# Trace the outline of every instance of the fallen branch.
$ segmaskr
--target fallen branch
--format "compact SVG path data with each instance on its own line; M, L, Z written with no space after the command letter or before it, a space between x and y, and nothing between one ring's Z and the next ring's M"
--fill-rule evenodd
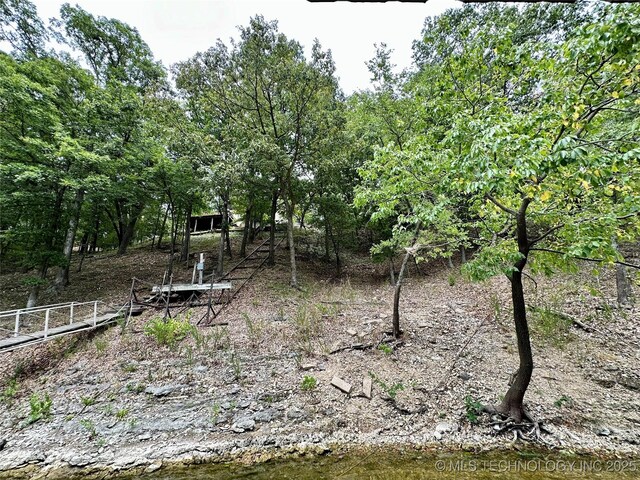
M547 310L548 312L565 320L572 322L572 324L583 330L587 332L591 332L596 331L596 329L582 322L576 318L566 313L552 310ZM539 312L542 310L538 307L532 306L527 307L533 312Z
M366 302L359 302L339 301L320 301L319 303L325 304L346 305L354 305L358 306L365 305L385 305L385 303L383 302L374 302L370 301Z
M330 354L333 354L341 352L347 350L364 350L369 349L374 347L374 343L369 343L371 344L354 344L336 348L330 351Z
M396 410L401 414L404 415L422 414L428 412L428 406L424 405L420 405L415 409L410 409L402 406L397 403L395 398L389 397L381 397L386 401Z

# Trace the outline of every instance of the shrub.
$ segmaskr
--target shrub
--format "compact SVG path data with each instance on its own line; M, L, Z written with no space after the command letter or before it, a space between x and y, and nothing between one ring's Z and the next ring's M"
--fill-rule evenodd
M45 393L42 399L39 394L33 393L31 396L29 401L30 405L30 411L29 415L27 419L27 424L31 424L36 422L42 419L48 419L51 415L51 411L52 401L48 393Z
M404 391L404 386L400 381L392 385L389 385L372 372L368 372L374 383L381 387L382 389L388 396L391 400L395 400L396 397L399 391Z
M195 329L190 323L188 315L185 319L172 318L164 319L160 317L156 317L151 320L145 325L144 330L145 334L154 337L158 344L173 347Z
M13 377L8 383L0 395L0 400L4 401L6 404L10 404L17 393L18 387L17 380Z
M483 410L483 406L479 401L468 395L464 398L465 404L465 409L466 413L465 414L469 422L473 424L477 423L479 416Z
M569 396L563 394L559 399L554 402L554 405L558 408L562 408L565 404L570 407L573 403L573 399Z
M95 423L93 421L86 419L84 419L79 422L82 427L89 433L89 436L90 440L96 437L97 436L97 432Z

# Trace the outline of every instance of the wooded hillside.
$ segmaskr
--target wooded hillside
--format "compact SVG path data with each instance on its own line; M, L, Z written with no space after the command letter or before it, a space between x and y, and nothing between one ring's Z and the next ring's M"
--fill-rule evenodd
M368 64L372 77L371 87L346 97L339 86L331 53L315 42L309 53L279 30L277 22L256 15L231 43L218 41L207 50L167 68L158 62L136 29L116 19L95 16L77 6L64 5L57 20L45 25L29 0L0 0L0 40L12 47L0 55L0 272L26 271L24 304L36 306L43 291L60 292L75 278L70 259L106 248L124 256L132 243L143 242L156 249L168 244L167 273L190 258L190 222L194 214L222 214L216 273L224 272L232 216L240 230L240 257L259 230L270 229L269 264L273 264L277 223L286 231L291 288L303 286L296 264L300 229L311 229L323 237L323 257L335 266L335 277L342 277L345 250L371 251L371 261L386 263L395 289L394 336L402 336L399 300L407 264L461 253L464 273L477 281L502 274L508 277L519 356L519 369L497 411L519 422L528 417L522 406L533 370L524 277L575 268L575 259L591 262L596 269L615 268L619 305L630 304L638 265L625 259L620 246L637 243L640 225L640 5L599 3L465 6L428 20L413 46L414 66L398 73L384 44Z

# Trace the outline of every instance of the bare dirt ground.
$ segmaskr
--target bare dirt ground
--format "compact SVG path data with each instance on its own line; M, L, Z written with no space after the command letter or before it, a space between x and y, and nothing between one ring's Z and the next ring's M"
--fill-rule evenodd
M159 468L163 463L211 461L242 455L251 461L264 460L279 452L310 449L321 453L340 445L406 444L477 450L512 446L513 436L496 436L487 414L473 422L473 405L497 403L518 363L507 279L497 278L485 283L471 283L439 261L412 269L403 290L401 305L403 338L396 342L389 337L393 293L385 266L372 264L367 256L349 256L342 279L334 279L331 267L301 248L300 255L301 291L289 288L288 252L279 249L277 266L263 269L240 293L218 319L228 325L201 328L170 349L143 332L146 323L161 312L148 310L125 327L71 337L1 356L0 441L7 440L0 454L0 477L25 472L49 475ZM535 372L526 399L530 413L549 430L541 439L544 448L640 456L640 308L617 308L613 272L604 269L595 276L587 265L578 274L532 279L526 284L534 349ZM104 254L86 260L82 273L72 275L72 285L62 294L42 301L89 300L101 298L118 305L126 301L132 276L159 284L168 254L140 248L123 257ZM1 275L1 309L17 307L27 298L18 274ZM51 415L28 425L31 398L45 398L51 397ZM198 237L193 251L215 250L210 237ZM336 376L352 385L349 395L330 384ZM372 399L363 394L363 379L372 379ZM191 278L191 266L182 266L176 275ZM203 309L192 310L191 322L203 316Z

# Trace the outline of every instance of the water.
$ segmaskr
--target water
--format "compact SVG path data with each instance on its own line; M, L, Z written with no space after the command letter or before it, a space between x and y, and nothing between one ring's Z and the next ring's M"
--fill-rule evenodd
M325 479L360 480L485 480L491 479L512 480L584 480L599 479L603 480L640 479L640 459L606 460L590 457L562 456L558 455L499 453L478 455L458 453L447 455L440 455L415 452L405 453L375 451L368 453L354 453L288 460L280 460L252 466L240 466L236 464L200 465L173 471L162 471L135 477L147 480L236 480L244 479L259 480L321 480Z

